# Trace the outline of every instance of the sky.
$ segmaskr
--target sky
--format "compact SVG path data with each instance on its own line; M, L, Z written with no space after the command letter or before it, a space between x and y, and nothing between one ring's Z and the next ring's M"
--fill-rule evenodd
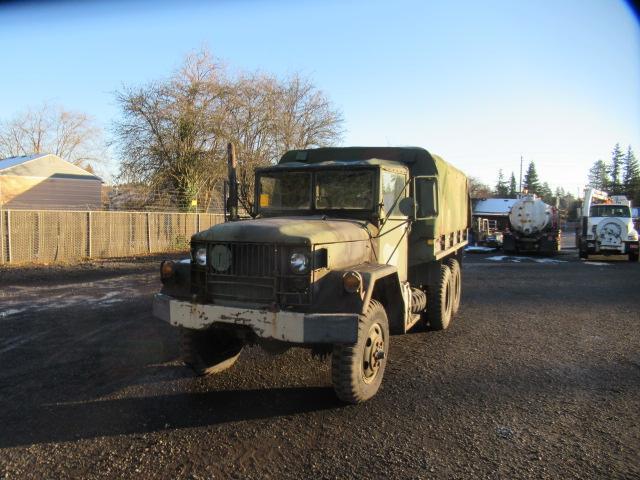
M0 118L5 121L26 108L48 102L90 114L109 136L110 125L120 115L113 94L124 86L137 86L170 76L188 53L206 47L232 71L259 71L283 77L298 72L312 80L344 115L346 132L343 145L422 146L484 182L494 186L499 168L518 177L521 155L525 165L534 160L541 180L577 194L586 181L588 169L598 159L609 160L614 144L630 145L640 157L640 26L630 7L621 0L457 1L214 1L77 1L0 4Z

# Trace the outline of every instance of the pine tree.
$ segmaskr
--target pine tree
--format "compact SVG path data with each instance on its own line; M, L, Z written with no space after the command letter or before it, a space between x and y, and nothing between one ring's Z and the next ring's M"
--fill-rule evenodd
M606 191L609 187L608 168L605 162L599 159L592 166L589 171L588 180L588 185L596 189Z
M524 183L528 193L533 194L539 194L541 188L540 183L536 169L533 160L529 164L527 171L524 178Z
M499 169L498 177L498 181L495 187L495 195L500 198L506 198L509 193L509 187L504 178L503 174L502 169Z
M549 204L554 204L554 198L553 193L548 183L544 182L540 187L538 192L537 192L539 197L546 203Z
M612 153L612 157L609 172L611 181L610 188L612 194L618 194L622 193L623 187L621 179L621 174L624 156L618 142L616 144Z
M638 205L640 201L640 166L630 146L628 146L627 152L623 160L623 189L628 198L631 199L634 205Z
M517 198L517 192L518 194L516 181L514 173L512 171L509 184L508 198Z

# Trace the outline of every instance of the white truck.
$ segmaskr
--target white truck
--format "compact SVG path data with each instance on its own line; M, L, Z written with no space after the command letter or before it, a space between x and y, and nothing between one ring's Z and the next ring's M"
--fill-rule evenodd
M634 228L631 212L631 202L623 195L610 195L604 192L591 188L587 188L581 213L582 223L578 232L577 241L580 258L587 259L590 254L611 255L611 254L628 255L629 261L637 262L639 257L639 242L638 233Z

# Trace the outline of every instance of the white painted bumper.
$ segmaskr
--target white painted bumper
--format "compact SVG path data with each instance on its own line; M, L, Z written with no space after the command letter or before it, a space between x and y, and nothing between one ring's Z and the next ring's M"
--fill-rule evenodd
M219 323L250 327L258 337L300 344L329 343L351 344L357 341L359 315L355 314L306 314L298 312L282 311L273 312L268 310L228 307L216 305L193 303L176 299L158 292L154 297L153 308L154 316L167 322L174 326L179 326L191 329L204 329Z

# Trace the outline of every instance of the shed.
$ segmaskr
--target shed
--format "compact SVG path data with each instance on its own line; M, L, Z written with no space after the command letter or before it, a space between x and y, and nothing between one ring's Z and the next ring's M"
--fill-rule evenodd
M476 201L476 202L473 208L473 215L476 216L488 218L495 217L504 217L508 216L512 206L518 199L493 198Z
M504 231L509 225L508 216L513 205L518 199L493 198L479 200L474 203L472 213L474 221L474 228L478 233L485 232L492 234L498 231Z
M34 155L12 157L0 160L0 207L11 209L94 209L101 206L101 192L102 180L95 175L53 154L36 154Z

